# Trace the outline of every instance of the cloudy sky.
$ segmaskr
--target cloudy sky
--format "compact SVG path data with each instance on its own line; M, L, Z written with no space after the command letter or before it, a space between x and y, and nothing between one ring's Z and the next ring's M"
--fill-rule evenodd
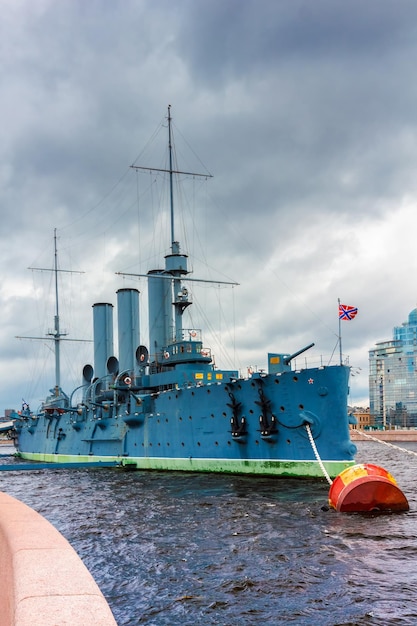
M358 317L342 325L343 355L353 365L350 404L368 403L368 351L378 341L391 338L393 326L403 323L417 303L416 287L417 115L417 3L405 0L175 0L2 0L0 21L1 79L0 203L1 408L19 408L23 397L34 409L55 379L49 341L19 339L15 336L44 336L53 325L53 274L28 268L52 268L54 260L53 238L56 227L60 268L84 273L60 273L60 324L73 338L91 338L91 305L99 300L115 303L115 290L132 285L146 293L144 282L115 272L141 273L159 266L170 245L163 175L132 171L130 164L164 167L167 105L171 105L179 166L188 171L214 174L212 179L184 177L185 194L176 201L176 233L197 277L237 281L239 288L192 288L195 305L190 324L208 328L205 343L213 348L218 366L265 367L267 351L293 352L313 341L312 358L338 361L338 301L359 307ZM79 382L83 364L92 361L92 344L64 342L62 386L68 391ZM146 304L141 305L143 343L147 344Z

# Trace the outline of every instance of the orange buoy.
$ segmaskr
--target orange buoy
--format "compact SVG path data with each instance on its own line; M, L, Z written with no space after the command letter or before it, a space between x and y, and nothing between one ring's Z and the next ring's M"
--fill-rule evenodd
M390 473L383 468L372 464L358 464L342 471L334 480L329 491L329 506L341 512L360 512L389 511L393 512L408 511L409 507L407 499Z

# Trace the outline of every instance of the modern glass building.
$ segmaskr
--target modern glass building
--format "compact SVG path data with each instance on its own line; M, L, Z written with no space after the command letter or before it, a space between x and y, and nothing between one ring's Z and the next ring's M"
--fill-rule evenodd
M408 321L393 329L393 339L377 343L375 347L369 352L369 377L370 411L375 425L381 428L397 426L404 427L417 427L417 308L409 314Z

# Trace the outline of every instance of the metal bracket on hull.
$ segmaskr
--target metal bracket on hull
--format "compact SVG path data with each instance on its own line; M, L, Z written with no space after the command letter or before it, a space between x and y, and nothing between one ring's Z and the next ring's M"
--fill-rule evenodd
M145 419L145 414L143 413L138 413L140 412L132 413L130 412L128 413L122 417L123 421L129 426L133 428L141 426L144 423Z
M27 429L30 434L34 434L35 431L39 421L39 417L35 417L37 418L32 418L31 422L28 427Z

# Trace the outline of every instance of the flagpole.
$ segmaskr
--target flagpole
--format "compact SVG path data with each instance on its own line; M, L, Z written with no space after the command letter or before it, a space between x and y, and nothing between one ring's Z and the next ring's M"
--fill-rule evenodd
M340 307L340 298L338 298L338 310L339 330L339 340L340 360L340 365L342 365L342 346L341 327Z

